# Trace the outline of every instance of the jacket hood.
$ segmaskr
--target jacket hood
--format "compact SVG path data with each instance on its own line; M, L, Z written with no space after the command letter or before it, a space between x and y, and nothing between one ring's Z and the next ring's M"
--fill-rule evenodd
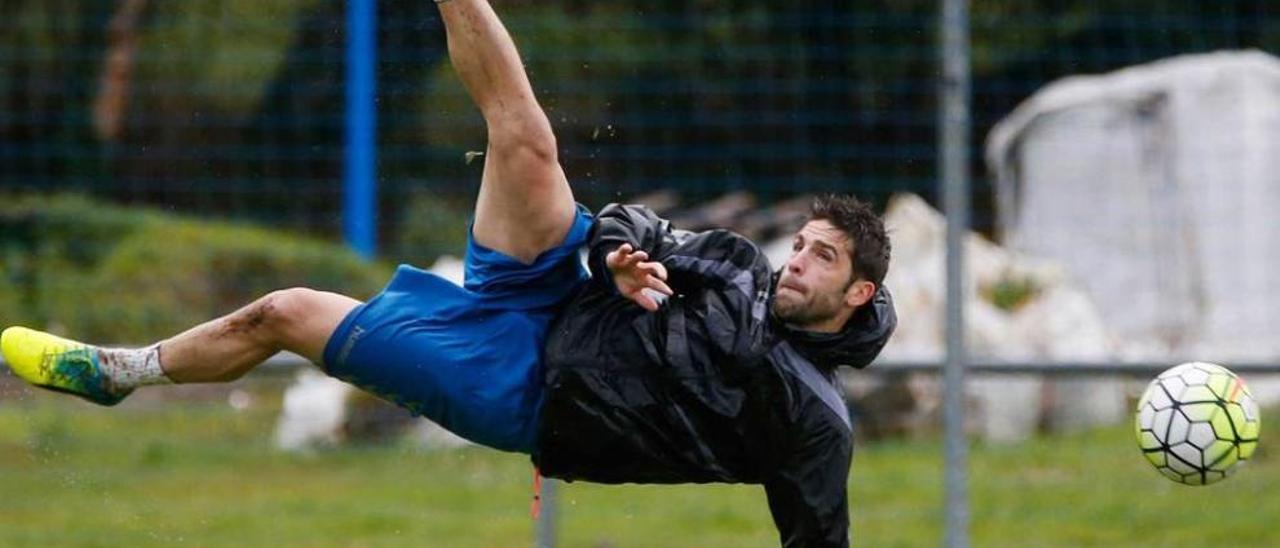
M832 370L841 365L845 365L860 369L871 363L878 355L896 328L897 320L891 294L886 287L880 286L869 302L857 310L839 333L823 333L795 329L774 318L774 322L784 337L799 353L823 370Z

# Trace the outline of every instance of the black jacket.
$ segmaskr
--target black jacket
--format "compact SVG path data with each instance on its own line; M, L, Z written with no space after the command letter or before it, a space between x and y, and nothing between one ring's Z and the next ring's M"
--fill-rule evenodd
M545 355L545 395L535 462L547 477L608 483L693 483L718 482L763 484L784 546L848 546L847 478L852 452L851 423L833 373L838 365L867 366L885 344L897 323L889 293L882 289L835 335L791 330L770 315L775 279L767 259L752 241L723 229L694 233L674 229L645 207L610 205L600 212L591 234L589 264L594 278L574 295L550 328ZM649 313L618 294L604 261L605 255L623 243L630 243L666 265L674 294L657 312Z

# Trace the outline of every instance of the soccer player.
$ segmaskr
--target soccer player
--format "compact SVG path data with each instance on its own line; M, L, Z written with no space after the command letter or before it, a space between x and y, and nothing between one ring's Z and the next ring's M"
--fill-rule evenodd
M441 3L452 63L486 120L489 144L466 255L464 288L413 267L401 266L384 290L365 304L341 295L298 288L274 292L232 313L143 349L103 349L17 326L0 334L0 348L14 373L35 385L113 406L142 384L231 381L283 349L311 359L324 371L433 420L465 438L501 450L526 453L547 477L613 483L729 482L762 484L785 546L844 546L848 544L846 485L852 450L850 418L833 376L837 365L865 366L878 354L897 324L890 297L882 286L891 248L880 218L853 197L826 197L815 201L811 219L795 234L792 258L775 273L755 243L728 231L684 232L640 206L610 205L593 216L577 205L557 158L557 144L548 120L536 101L513 42L485 0L447 0ZM588 246L590 277L577 258L582 246Z

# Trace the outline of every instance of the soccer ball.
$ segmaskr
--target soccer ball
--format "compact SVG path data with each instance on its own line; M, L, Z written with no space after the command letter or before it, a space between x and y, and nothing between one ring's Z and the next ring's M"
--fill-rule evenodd
M1189 362L1166 370L1150 383L1139 401L1135 423L1138 442L1144 455L1162 474L1176 482L1193 485L1205 485L1217 482L1231 474L1239 462L1249 459L1257 445L1261 421L1257 404L1242 379L1222 366L1201 362Z

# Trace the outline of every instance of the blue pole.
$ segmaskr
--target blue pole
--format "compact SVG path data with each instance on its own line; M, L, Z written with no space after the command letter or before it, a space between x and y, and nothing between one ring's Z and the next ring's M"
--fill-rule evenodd
M344 233L347 244L363 257L370 258L375 254L377 226L376 107L376 0L348 0L346 64L346 104L344 186Z

